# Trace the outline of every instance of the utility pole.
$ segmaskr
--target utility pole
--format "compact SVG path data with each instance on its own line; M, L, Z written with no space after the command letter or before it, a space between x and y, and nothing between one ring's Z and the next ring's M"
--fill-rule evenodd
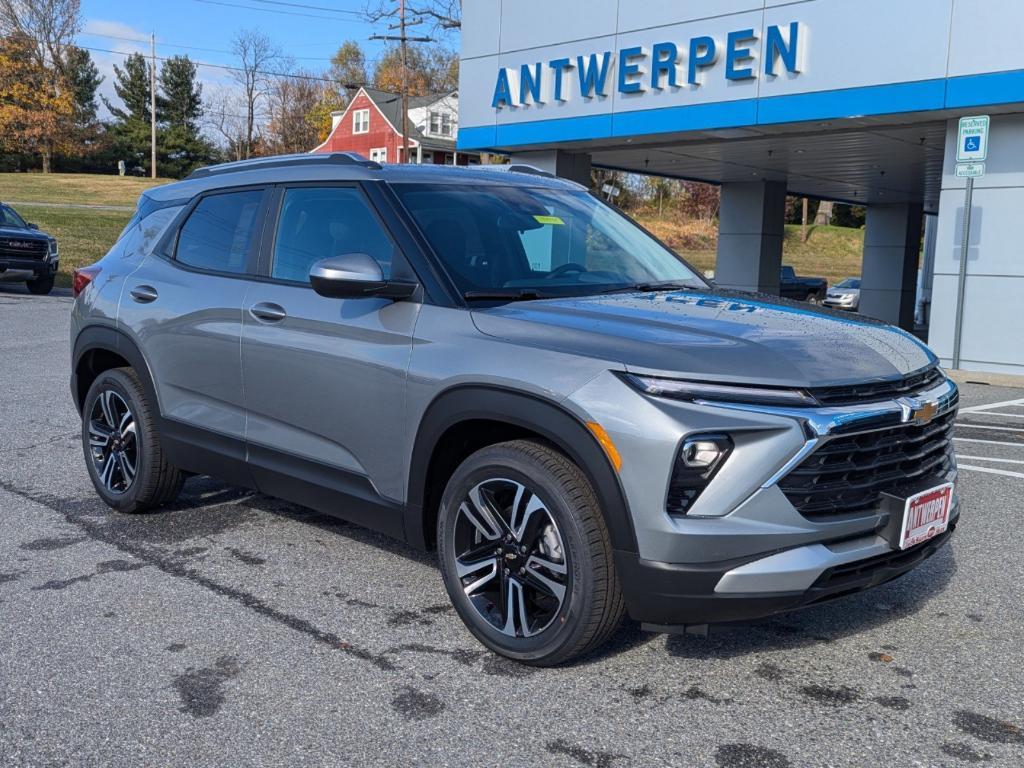
M389 26L390 30L399 29L399 35L372 35L370 40L399 41L401 48L402 85L402 121L401 129L402 135L402 163L409 163L408 109L409 91L408 62L408 42L426 43L433 42L432 38L426 36L411 38L407 36L407 27L424 23L422 19L407 22L405 0L399 0L399 23Z
M155 31L151 35L151 178L157 179L157 140L156 117L156 86L157 80L156 67Z

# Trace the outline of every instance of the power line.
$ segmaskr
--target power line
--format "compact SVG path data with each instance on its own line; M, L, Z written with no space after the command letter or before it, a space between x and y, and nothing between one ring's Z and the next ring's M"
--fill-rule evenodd
M336 16L330 16L319 14L313 14L296 11L284 10L273 8L262 8L250 5L245 5L237 3L227 2L223 0L193 0L197 2L210 5L238 8L251 11L258 11L283 15L298 16L335 21L342 21L344 20ZM255 2L268 1L270 0L254 0ZM367 20L366 24L372 23Z
M202 47L176 43L165 42L158 39L158 45L165 47L177 48L212 53L218 53L228 55L235 55L231 50ZM144 39L89 32L84 32L82 36L92 37L138 43L148 43L149 41ZM331 57L304 57L288 55L288 58L298 61L331 61Z
M256 74L268 76L320 82L334 85L338 85L337 81L329 78L294 73L254 70ZM193 60L192 63L197 66L225 70L235 72L245 72L245 68L220 64L216 64ZM85 46L77 46L86 50L122 56L127 57L142 53L136 52L129 52ZM157 61L168 61L170 57L156 56Z
M362 12L323 6L310 5L301 3L287 2L283 0L252 0L250 1L266 4L284 6L307 9L318 10L351 15L361 17L365 17Z

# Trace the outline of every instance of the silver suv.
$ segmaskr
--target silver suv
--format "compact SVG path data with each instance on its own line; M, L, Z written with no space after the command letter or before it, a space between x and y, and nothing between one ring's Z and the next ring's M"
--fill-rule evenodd
M959 395L928 349L907 333L874 321L764 296L720 291L630 219L573 184L520 165L502 170L378 165L347 154L266 159L214 167L144 194L132 221L105 259L79 272L72 328L72 393L82 415L85 461L99 496L118 512L143 512L172 503L190 474L205 474L345 518L424 548L436 547L446 588L465 625L487 648L527 663L549 666L600 646L626 615L655 631L702 631L710 624L757 619L880 584L913 568L947 542L958 517L951 432Z

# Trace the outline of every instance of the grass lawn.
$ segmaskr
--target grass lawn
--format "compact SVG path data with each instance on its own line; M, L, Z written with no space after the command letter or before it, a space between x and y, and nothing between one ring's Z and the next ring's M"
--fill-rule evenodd
M847 277L860 276L861 270L864 230L832 226L810 227L808 243L801 242L800 225L787 225L784 244L783 263L794 267L798 275L826 278L831 285ZM702 271L715 270L716 234L713 225L698 228L694 223L677 224L655 219L642 219L642 223Z
M0 201L67 203L97 205L135 206L139 195L147 189L171 181L166 179L151 180L134 177L120 177L115 175L80 174L0 173Z
M18 207L18 211L28 220L39 225L41 229L57 238L60 250L60 270L56 284L70 287L73 268L92 263L104 256L114 243L132 215L128 212L101 210L69 209L26 205Z

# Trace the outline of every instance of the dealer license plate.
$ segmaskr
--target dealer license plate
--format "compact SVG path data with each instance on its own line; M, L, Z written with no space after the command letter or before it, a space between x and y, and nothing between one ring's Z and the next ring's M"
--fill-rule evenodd
M935 537L946 531L948 527L953 495L953 483L948 483L912 496L906 502L900 539L900 549L907 549Z

